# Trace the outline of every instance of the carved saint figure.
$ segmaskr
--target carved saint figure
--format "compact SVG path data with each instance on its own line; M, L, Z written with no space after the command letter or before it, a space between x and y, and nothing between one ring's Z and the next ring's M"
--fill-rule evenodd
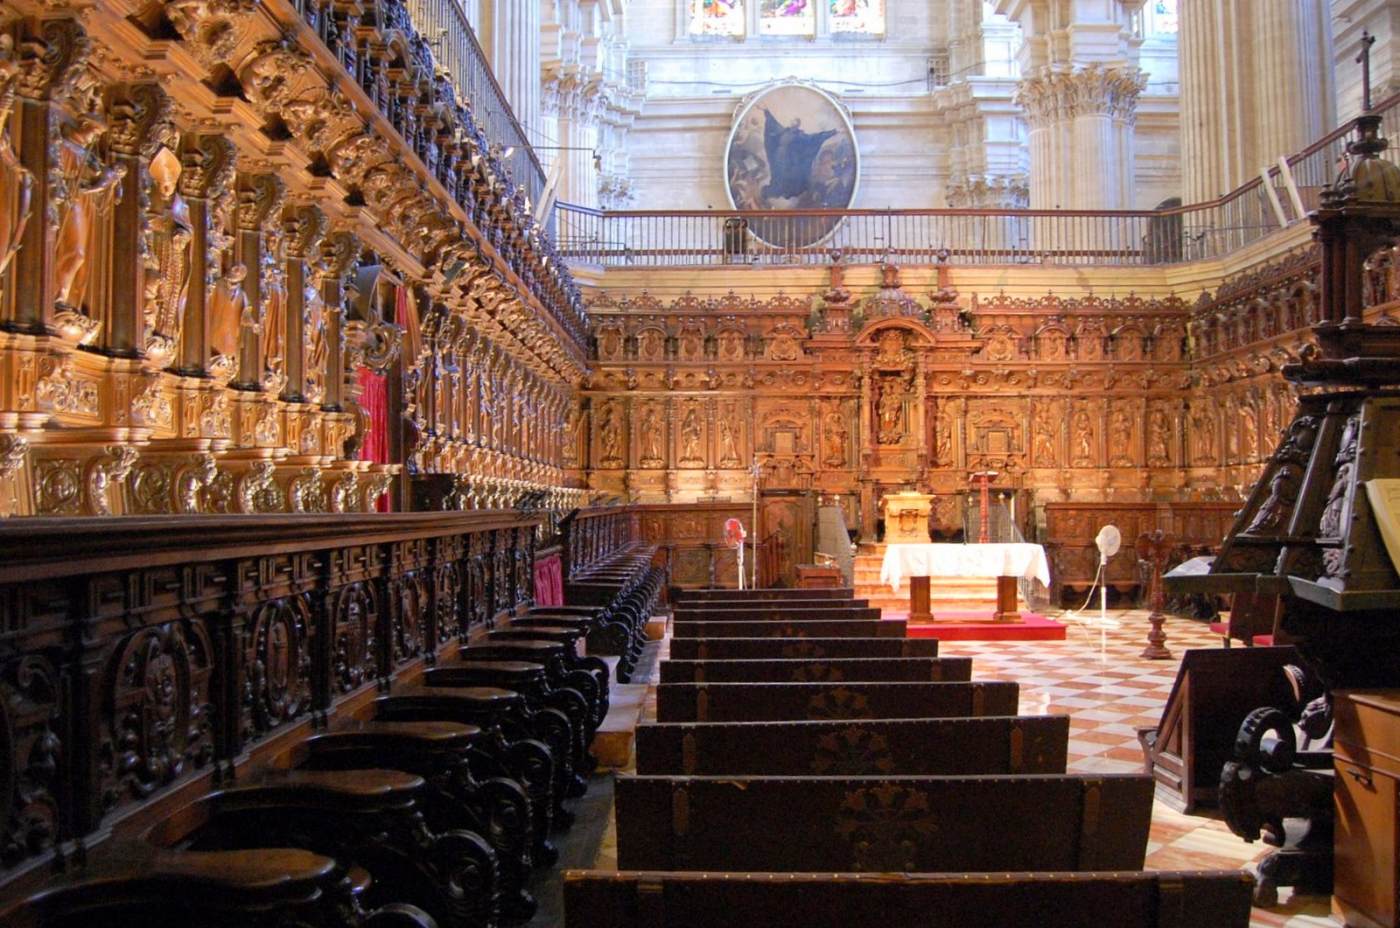
M904 438L903 417L903 398L899 392L899 381L896 377L883 378L877 382L876 414L877 424L877 441L881 444L897 444Z
M1347 495L1356 458L1359 423L1359 416L1349 417L1344 428L1338 451L1334 458L1335 476L1319 521L1318 534L1322 539L1341 539L1344 534L1344 521ZM1341 547L1324 548L1322 556L1325 571L1328 576L1335 576L1340 573L1345 550Z
M1205 464L1215 463L1216 453L1216 441L1215 426L1207 410L1201 409L1195 412L1192 417L1193 432L1196 440L1196 453L1192 463Z
M15 101L20 62L13 50L13 38L7 34L0 34L0 191L5 191L0 196L0 275L3 275L17 251L32 212L33 174L20 163L9 132L10 115Z
M844 417L839 408L830 410L826 416L824 432L825 441L823 463L829 467L843 467L847 462L847 442L849 433L846 427Z
M61 311L80 312L86 292L89 251L97 224L110 208L115 198L115 188L126 172L124 166L107 166L96 152L97 143L106 128L104 121L90 113L84 113L61 131L57 147L57 183L53 195L58 207L57 233L54 252L54 272L56 304Z
M1258 456L1258 415L1252 403L1245 401L1240 404L1239 415L1239 426L1240 462L1248 462L1255 460Z
M319 287L308 283L304 290L303 315L303 342L306 352L304 375L306 382L305 394L309 402L320 402L324 395L325 365L328 347L326 336L326 316L328 310Z
M640 458L643 467L658 467L663 465L662 444L662 429L657 408L653 405L648 405L643 413L642 426L642 439L643 445Z
M719 422L719 437L720 465L725 466L733 466L741 463L737 445L737 433L738 427L736 410L733 404L728 404L721 411Z
M1092 424L1088 413L1081 409L1074 414L1072 421L1073 451L1072 462L1073 466L1093 466L1094 462Z
M277 265L275 249L268 247L263 255L262 284L263 310L262 314L261 347L264 364L263 387L269 393L279 392L286 383L285 362L282 346L286 312L286 293L283 275ZM405 359L412 365L418 365L419 359Z
M618 330L609 328L599 334L599 357L603 360L611 360L619 357L621 349L621 341Z
M1153 410L1149 418L1148 429L1148 465L1157 467L1170 466L1170 454L1169 424L1165 412L1161 408Z
M1132 434L1131 416L1125 409L1115 408L1110 415L1109 431L1110 451L1110 461L1113 466L1132 466L1132 452L1131 454Z
M238 263L231 266L217 283L211 301L211 346L217 356L225 362L219 366L229 369L230 373L235 370L243 329L256 329L257 323L243 286L247 272L244 264Z
M187 203L177 190L181 171L180 161L169 148L163 148L152 160L149 171L151 180L146 286L145 290L146 352L156 363L167 363L173 359L179 342L185 315L191 266L190 249L192 227Z
M1033 458L1035 466L1046 467L1055 465L1057 460L1056 443L1057 422L1054 408L1047 405L1038 408L1036 414L1033 443Z
M682 333L679 342L679 355L681 360L692 361L702 359L704 352L704 345L701 333L694 329L688 329Z
M683 420L681 431L682 448L680 458L682 464L697 463L703 460L700 453L701 431L699 416L698 405L692 403L688 408Z
M604 466L617 466L622 463L620 452L620 432L616 409L612 403L604 407L600 428L601 447L600 464Z

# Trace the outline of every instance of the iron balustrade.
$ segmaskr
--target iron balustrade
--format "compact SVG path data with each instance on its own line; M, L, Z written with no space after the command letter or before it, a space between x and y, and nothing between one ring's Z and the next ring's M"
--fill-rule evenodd
M1300 220L1317 205L1322 189L1332 180L1356 125L1351 121L1286 160L1302 208L1300 212L1278 165L1216 200L1186 206L1147 210L1094 211L1007 209L874 209L769 211L681 210L608 211L561 203L556 211L558 252L571 264L622 267L793 265L826 265L837 250L848 263L894 262L909 264L951 263L965 265L1156 266L1224 257ZM1399 93L1377 104L1385 136L1400 140L1400 97ZM1400 162L1400 149L1393 145L1383 156ZM1281 206L1283 222L1273 206L1275 198Z

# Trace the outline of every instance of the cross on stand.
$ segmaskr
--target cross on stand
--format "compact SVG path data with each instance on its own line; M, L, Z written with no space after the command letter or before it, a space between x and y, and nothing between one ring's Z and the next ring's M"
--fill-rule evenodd
M1362 66L1362 112L1369 113L1372 109L1370 62L1370 55L1371 47L1376 43L1376 37L1364 29L1361 41L1361 52L1354 60Z
M989 490L990 484L999 474L995 471L984 471L971 474L971 479L975 488L979 490L979 521L978 544L986 544L990 542L989 516L990 495Z

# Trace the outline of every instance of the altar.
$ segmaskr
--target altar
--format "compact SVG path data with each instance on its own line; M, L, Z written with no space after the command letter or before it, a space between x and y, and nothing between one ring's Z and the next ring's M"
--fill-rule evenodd
M881 569L881 580L898 593L906 576L910 581L910 622L932 622L929 595L929 577L997 577L997 604L994 620L1000 622L1016 622L1020 616L1017 604L1017 582L1021 579L1035 579L1048 586L1050 582L1048 562L1042 545L1027 543L943 544L935 543L891 543L886 548Z

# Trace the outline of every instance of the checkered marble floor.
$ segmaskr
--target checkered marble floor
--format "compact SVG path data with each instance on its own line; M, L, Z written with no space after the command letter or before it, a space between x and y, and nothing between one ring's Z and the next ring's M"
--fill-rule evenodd
M1017 681L1021 686L1020 708L1023 713L1069 714L1070 718L1069 769L1073 772L1137 772L1143 769L1144 757L1136 737L1138 728L1156 727L1175 677L1183 649L1222 646L1219 637L1210 633L1205 623L1170 618L1165 627L1172 660L1148 661L1140 657L1149 627L1146 611L1111 611L1109 615L1120 627L1101 631L1076 622L1074 615L1048 614L1070 625L1065 641L999 642L946 641L939 649L943 656L972 656L974 679ZM1264 856L1272 849L1261 844L1248 845L1235 836L1212 809L1185 816L1159 801L1155 804L1146 864L1147 869L1238 869ZM1250 925L1272 928L1339 928L1340 922L1330 917L1327 897L1293 896L1283 887L1278 908L1254 910ZM615 828L610 822L592 865L598 869L616 869ZM642 718L655 718L655 670ZM659 658L669 653L669 637L661 643Z
M1119 628L1100 630L1075 621L1075 615L1048 615L1070 625L1065 641L1015 642L946 642L939 648L942 656L972 656L974 679L1017 681L1021 686L1020 708L1022 712L1070 715L1069 768L1070 772L1141 772L1145 758L1137 740L1137 729L1156 726L1171 689L1182 650L1222 646L1204 623L1170 618L1165 627L1173 659L1152 661L1141 658L1149 627L1146 611L1110 611L1109 618L1119 623ZM1205 869L1238 868L1266 855L1272 849L1261 844L1248 845L1234 835L1211 809L1187 816L1158 801L1155 806L1146 862L1147 869ZM1341 923L1330 916L1327 897L1290 896L1287 888L1280 890L1281 905L1271 910L1254 909L1251 925L1335 928Z

